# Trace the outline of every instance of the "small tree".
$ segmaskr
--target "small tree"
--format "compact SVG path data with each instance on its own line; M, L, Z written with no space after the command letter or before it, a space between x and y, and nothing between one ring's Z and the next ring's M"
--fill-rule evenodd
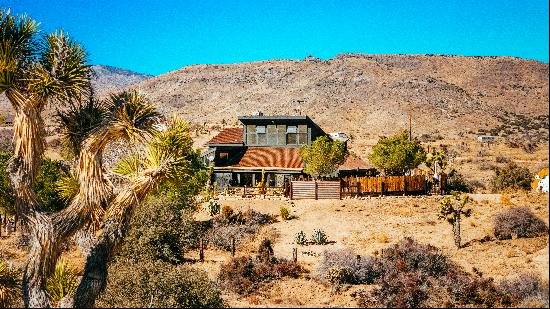
M386 175L404 175L406 171L413 169L426 160L426 153L417 140L409 141L407 131L402 131L390 137L382 137L374 147L368 157L371 163L378 168L383 169Z
M344 143L337 141L333 141L329 138L325 136L321 136L314 141L311 146L304 145L300 150L300 154L306 165L304 172L316 178L320 176L327 176L333 174L344 161L347 154Z
M470 200L469 194L460 194L454 190L452 193L452 197L446 197L441 200L438 215L438 219L446 220L449 224L453 225L453 230L456 248L460 248L461 244L461 232L460 228L461 218L463 214L466 218L470 216L472 211L470 208L464 208Z

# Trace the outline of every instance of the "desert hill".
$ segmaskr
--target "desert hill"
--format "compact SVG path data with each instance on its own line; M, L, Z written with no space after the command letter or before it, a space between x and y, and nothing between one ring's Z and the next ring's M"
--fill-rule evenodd
M412 115L413 134L450 137L493 130L495 134L510 134L525 131L525 127L545 127L544 134L548 133L549 65L541 62L511 57L476 57L433 55L381 55L341 54L327 61L308 56L305 60L275 60L224 65L193 65L152 78L131 86L139 88L151 97L165 114L178 113L193 123L235 125L237 116L262 111L265 115L308 114L327 131L344 131L354 139L354 148L360 152L380 135L390 134L401 128L408 128L408 114Z
M154 76L151 75L138 73L132 71L110 66L102 65L93 65L92 68L93 72L92 81L92 87L97 94L102 94L106 93L129 86L131 84L143 81ZM0 113L8 114L12 114L11 105L5 97L5 95L0 95Z

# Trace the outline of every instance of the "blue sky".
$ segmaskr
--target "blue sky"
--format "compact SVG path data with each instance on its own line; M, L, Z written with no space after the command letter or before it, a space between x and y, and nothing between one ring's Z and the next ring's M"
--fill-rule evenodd
M549 14L548 1L530 0L393 1L389 0L372 1L286 0L273 1L173 0L158 1L134 0L75 0L71 1L15 0L0 0L1 6L11 8L13 13L27 13L42 24L41 28L48 32L62 27L85 46L93 64L105 64L156 75L191 64L208 63L230 63L283 58L301 59L309 55L325 59L344 52L375 53L486 55L507 55L548 62Z

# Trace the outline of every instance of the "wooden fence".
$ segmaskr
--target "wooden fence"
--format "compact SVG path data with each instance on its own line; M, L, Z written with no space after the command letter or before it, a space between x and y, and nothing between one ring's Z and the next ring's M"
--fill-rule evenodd
M417 194L421 193L425 194L427 191L427 183L426 176L422 175L417 175L415 176L397 176L375 177L343 177L341 181L341 187L342 195L352 196L356 195L389 194L403 193L401 194Z
M340 181L291 181L290 198L293 199L341 199Z

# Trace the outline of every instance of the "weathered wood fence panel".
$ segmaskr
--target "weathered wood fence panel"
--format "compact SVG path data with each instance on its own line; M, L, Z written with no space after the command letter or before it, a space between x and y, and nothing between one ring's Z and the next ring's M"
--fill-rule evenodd
M340 183L339 181L291 181L291 199L341 199Z
M413 176L408 176L364 177L343 177L341 185L342 194L347 195L376 194L393 193L425 193L427 184L426 176L422 175L417 175Z

